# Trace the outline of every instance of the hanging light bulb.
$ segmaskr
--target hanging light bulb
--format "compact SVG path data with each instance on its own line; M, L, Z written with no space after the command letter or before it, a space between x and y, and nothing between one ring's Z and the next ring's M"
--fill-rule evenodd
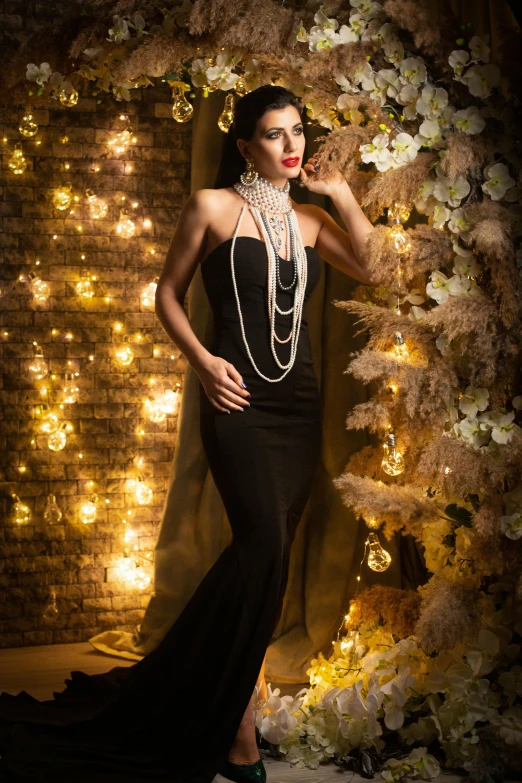
M129 555L128 551L126 549L124 556L120 562L119 569L120 577L122 581L130 582L135 587L139 589L145 589L150 583L151 579L139 562Z
M131 582L133 586L141 590L145 589L150 584L151 580L150 576L146 573L143 567L136 562L134 570L132 573Z
M160 423L164 421L167 415L165 410L161 404L160 399L152 400L147 398L145 401L145 406L147 410L147 416L149 420L155 423Z
M76 285L76 290L77 294L83 298L90 298L94 296L94 288L92 283L87 272L82 272L81 279Z
M56 601L56 594L53 590L50 596L50 600L42 613L43 618L48 621L52 621L56 619L59 615L59 610Z
M377 572L385 571L389 566L392 559L389 553L383 549L376 534L371 531L368 535L367 543L369 546L368 561L368 566L373 570Z
M155 278L155 280L147 285L143 290L141 296L141 304L146 307L151 306L155 304L155 297L157 286L157 280L160 278Z
M143 480L142 476L140 475L136 483L135 494L137 502L141 505L147 505L151 503L153 498L153 491L147 485Z
M71 87L69 90L64 88L61 89L58 96L61 104L67 107L71 107L77 104L79 96L77 90Z
M59 451L63 449L66 445L67 440L66 431L67 424L63 423L56 431L50 434L47 443L49 449L53 451Z
M41 432L46 433L52 433L58 430L60 425L60 421L57 415L50 410L49 406L45 403L44 412L41 417L40 424L40 428Z
M127 366L133 361L134 355L131 348L127 342L128 338L126 334L124 337L124 345L116 351L115 357L122 365Z
M32 114L28 113L23 116L20 122L19 127L19 131L23 137L30 138L35 136L38 131L38 126L34 120Z
M181 81L176 81L168 83L172 86L172 96L174 100L172 111L172 115L175 120L181 123L188 122L191 118L194 110L192 105L186 98L184 94L186 90L185 83Z
M402 226L398 220L393 220L391 228L389 230L396 252L400 254L403 254L411 250L411 244Z
M30 365L29 364L29 369L33 374L36 380L40 380L47 376L48 372L47 364L43 356L42 348L35 343L33 350L34 350L34 357Z
M174 415L177 413L179 405L180 390L180 386L179 382L176 386L176 390L169 389L164 392L160 399L160 405L162 410L168 415Z
M114 153L119 155L125 153L127 150L132 138L132 132L130 128L127 128L122 131L118 132L110 141L109 139L108 145Z
M397 357L402 359L407 357L408 353L408 350L401 332L396 332L393 339L394 345L394 352Z
M341 641L340 645L342 654L353 654L359 642L359 633L356 629L351 629L347 634Z
M61 510L56 501L56 496L53 494L49 494L46 503L44 510L43 516L44 520L47 524L55 524L59 523L62 518L63 514Z
M234 92L235 92L237 96L241 97L248 93L248 91L244 82L243 76L240 76L236 83L234 87Z
M14 150L12 155L8 162L8 165L11 171L16 175L20 175L24 173L27 167L27 162L23 154L22 148L20 143L17 143Z
M387 210L388 222L390 223L395 220L397 220L401 223L405 223L408 219L411 212L411 208L407 204L400 202L395 201Z
M29 507L19 499L18 495L13 493L11 496L15 501L12 510L14 521L18 524L24 524L30 521L31 517L31 511Z
M77 402L79 393L79 388L76 384L76 373L65 373L65 379L64 386L62 391L63 393L63 402L69 404L73 404Z
M381 464L384 471L389 475L395 476L403 472L404 468L404 464L402 456L397 447L395 435L394 433L389 433L386 438L384 445L384 456Z
M119 221L116 227L116 231L122 238L127 239L131 238L135 232L135 224L123 209L120 213Z
M41 303L46 302L49 296L50 292L49 286L47 282L43 281L34 273L30 271L29 276L31 283L31 290L35 299Z
M95 522L97 515L97 507L96 503L98 498L96 494L93 494L90 499L81 505L79 514L80 520L83 524L89 524Z
M235 98L233 93L228 93L225 99L225 104L223 110L220 115L217 122L218 126L223 132L228 133L232 124L234 117L234 112Z
M90 190L87 190L86 193L87 201L89 208L91 218L97 220L106 217L108 210L108 206L106 201L100 198L96 195Z
M70 207L73 199L72 190L72 186L69 185L58 188L53 195L53 206L57 209L63 211Z

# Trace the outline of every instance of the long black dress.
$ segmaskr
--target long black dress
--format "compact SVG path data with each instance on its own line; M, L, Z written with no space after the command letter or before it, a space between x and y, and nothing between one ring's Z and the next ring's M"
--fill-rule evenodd
M214 249L202 263L203 282L212 308L216 327L211 352L227 359L239 370L251 394L250 407L228 414L213 407L200 384L200 432L209 464L234 534L158 647L131 667L117 666L98 676L74 671L64 691L41 703L23 691L16 696L0 693L0 780L136 783L165 780L175 783L211 783L222 760L227 756L252 693L280 614L287 578L290 547L310 490L320 450L321 424L319 393L312 360L305 306L294 366L282 381L271 383L261 378L251 365L243 342L230 268L231 238ZM256 365L272 379L283 374L270 353L267 302L267 256L264 242L253 237L238 236L235 245L235 272L246 334ZM315 249L307 245L308 273L306 301L320 278L320 260ZM292 281L292 263L280 259L281 282L286 286ZM291 317L277 314L278 334L283 339L288 333ZM278 290L277 301L282 310L290 308L294 294ZM291 342L275 345L281 363L288 362Z

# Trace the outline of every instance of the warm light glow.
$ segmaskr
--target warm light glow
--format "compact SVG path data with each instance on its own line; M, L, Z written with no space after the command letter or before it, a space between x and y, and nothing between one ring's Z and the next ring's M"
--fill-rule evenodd
M368 565L371 569L377 572L385 571L389 566L392 560L390 554L381 547L377 534L372 532L368 534L367 545L369 546Z
M383 445L384 450L384 454L381 465L383 470L389 475L395 476L403 472L404 468L404 464L402 456L397 447L396 440L394 433L389 433Z

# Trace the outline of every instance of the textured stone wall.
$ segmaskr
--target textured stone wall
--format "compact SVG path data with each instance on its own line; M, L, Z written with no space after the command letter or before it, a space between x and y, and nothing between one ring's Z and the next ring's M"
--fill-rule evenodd
M2 181L0 200L2 272L0 314L0 646L5 647L83 641L107 627L132 630L142 619L152 587L136 588L119 578L126 528L135 532L129 548L136 545L149 574L176 442L177 415L170 415L161 423L150 422L144 402L158 387L168 389L182 383L186 362L164 332L151 305L141 303L142 290L158 276L182 205L189 194L191 123L179 124L172 119L169 86L143 89L139 100L128 103L90 97L91 85L87 85L76 107L55 106L33 112L40 129L33 139L24 139L17 129L24 107L6 105L1 111L2 137ZM41 406L45 386L50 409L71 426L65 448L55 452L48 448L48 435L41 432ZM123 155L115 155L107 143L124 124L117 117L127 111L136 140ZM126 241L115 232L121 204L135 215L136 234ZM69 181L78 200L64 213L52 205L56 189ZM40 381L29 371L34 340L41 346L49 373ZM14 175L7 166L16 142L21 140L28 167L22 175ZM107 217L92 220L85 193L89 189L108 203ZM43 513L48 494L53 492L64 515L58 524L45 523ZM140 472L154 494L151 505L138 504L132 482ZM77 372L78 402L63 403L62 389L66 372ZM97 520L87 525L80 521L79 509L95 492L98 497ZM33 272L49 285L49 297L43 302L36 301L28 275ZM14 521L12 493L16 493L32 512L26 524ZM114 357L125 335L135 355L131 364L123 368ZM76 287L84 271L95 277L93 298L80 297ZM3 22L17 31L27 24L11 3ZM151 219L151 228L144 228L143 218ZM52 610L54 591L58 613Z

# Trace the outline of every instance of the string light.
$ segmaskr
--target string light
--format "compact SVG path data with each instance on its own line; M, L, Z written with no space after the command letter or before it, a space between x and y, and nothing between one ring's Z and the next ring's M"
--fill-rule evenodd
M18 524L25 524L30 521L31 517L31 511L29 507L25 503L24 504L16 494L12 493L11 496L15 501L12 510L14 521Z
M217 121L218 126L223 133L228 133L234 119L234 113L235 97L233 93L230 92L226 95L224 107Z
M118 362L125 366L126 366L132 363L134 356L131 347L127 343L128 338L126 334L124 337L124 345L116 351L115 355Z
M43 281L34 273L30 271L29 276L31 283L31 290L33 295L37 302L42 303L46 302L49 296L50 292L49 286L47 282Z
M378 537L376 533L370 532L366 542L369 548L368 559L368 566L373 570L377 572L384 572L389 566L392 559L389 553L381 547Z
M135 488L135 494L137 502L141 505L147 505L151 503L153 499L153 492L143 480L142 476L140 475Z
M100 198L90 190L86 190L87 201L89 208L91 218L97 220L106 217L108 210L108 206L106 201Z
M67 440L66 431L67 424L63 423L56 431L50 434L48 440L47 444L49 449L53 451L59 451L63 449L66 445Z
M33 343L34 358L29 366L29 369L34 376L36 380L40 380L47 376L48 372L47 362L45 361L41 347L36 344L38 343Z
M97 494L93 494L90 499L81 505L79 514L80 520L83 524L90 524L95 522L97 515L97 505L96 505L98 498Z
M394 345L394 352L396 356L401 359L406 358L408 354L408 350L401 332L396 332L393 339Z
M132 136L131 132L129 128L124 130L117 133L115 137L108 141L108 145L115 154L120 155L127 151L127 149L131 141Z
M53 206L57 209L63 211L69 208L72 202L72 188L69 184L68 186L63 186L56 190L53 196Z
M141 304L146 307L151 306L155 304L155 298L157 286L157 282L160 278L155 278L155 280L149 283L143 290L141 296Z
M186 86L184 82L180 81L169 82L172 88L172 96L174 100L172 111L172 116L177 122L184 123L190 120L193 114L194 108L186 98L184 94L189 85Z
M66 404L73 404L77 402L79 393L79 388L76 384L76 380L75 379L78 373L66 373L64 386L62 391L63 393L63 399Z
M44 521L48 524L56 524L60 522L62 518L63 514L56 501L56 496L53 494L49 494L47 499L46 504L43 515Z
M72 88L69 90L62 88L60 91L58 96L60 101L63 106L70 107L74 106L78 103L79 95L76 89Z
M131 238L135 232L135 224L123 209L120 213L119 221L116 227L116 231L122 238L127 239Z

